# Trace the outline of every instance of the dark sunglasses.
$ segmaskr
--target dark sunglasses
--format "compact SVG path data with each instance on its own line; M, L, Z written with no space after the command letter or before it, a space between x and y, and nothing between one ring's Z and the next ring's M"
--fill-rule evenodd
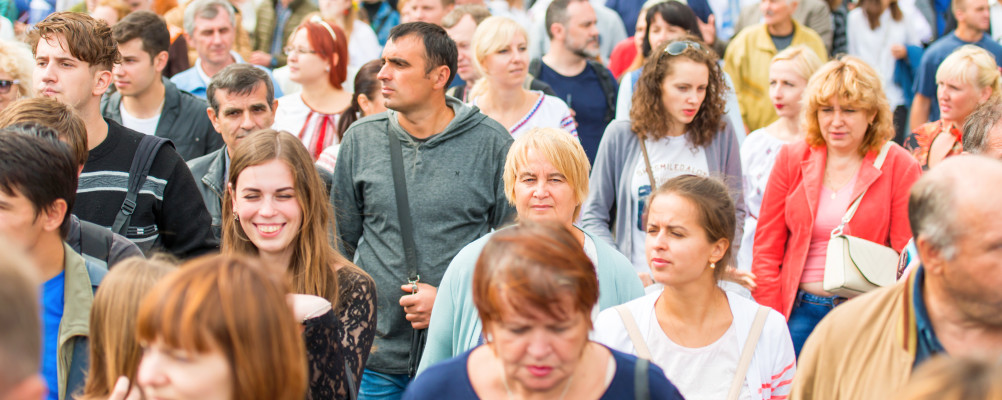
M669 44L665 49L665 53L674 56L678 56L685 52L687 49L692 48L698 51L706 51L699 43L691 41L677 41Z
M19 85L19 80L0 80L0 94L5 94L9 93L11 88L15 85Z

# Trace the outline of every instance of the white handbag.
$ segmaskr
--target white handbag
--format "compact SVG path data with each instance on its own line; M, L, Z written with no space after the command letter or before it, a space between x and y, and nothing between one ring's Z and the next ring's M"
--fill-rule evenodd
M845 235L842 230L852 218L866 192L865 190L855 200L842 218L840 225L832 231L827 250L823 283L824 290L835 295L850 298L884 286L889 286L895 282L899 254L894 249L861 238ZM873 166L880 169L890 147L894 144L889 140L882 148Z

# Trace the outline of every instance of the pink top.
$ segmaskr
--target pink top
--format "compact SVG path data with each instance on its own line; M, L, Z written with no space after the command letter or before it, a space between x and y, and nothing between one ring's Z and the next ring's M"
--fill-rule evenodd
M840 223L847 210L854 200L851 196L858 176L858 171L856 176L835 193L828 188L822 185L819 202L807 255L800 281L802 283L823 281L826 256L831 233Z

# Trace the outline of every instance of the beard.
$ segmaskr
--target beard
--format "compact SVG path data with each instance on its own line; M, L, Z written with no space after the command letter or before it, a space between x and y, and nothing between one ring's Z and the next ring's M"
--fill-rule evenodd
M598 44L598 38L590 38L584 43L580 46L574 46L565 39L564 46L574 54L582 58L589 59L594 59L599 57L599 51L596 45L596 49L592 50L589 46L592 42Z

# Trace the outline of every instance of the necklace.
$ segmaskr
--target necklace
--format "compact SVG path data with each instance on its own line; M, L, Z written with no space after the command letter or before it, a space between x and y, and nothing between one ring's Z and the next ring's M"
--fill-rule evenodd
M840 180L837 185L835 181L832 177L827 167L826 166L824 177L824 182L827 187L831 192L830 199L834 200L839 192L854 178L861 164L855 166L852 173L849 174L847 179Z
M502 381L506 391L507 396L506 398L510 400L514 398L513 392L512 392L508 383L506 374L502 364ZM566 396L570 388L573 381L574 374L573 371L571 375L568 379L567 383L564 388L558 400L563 400Z

